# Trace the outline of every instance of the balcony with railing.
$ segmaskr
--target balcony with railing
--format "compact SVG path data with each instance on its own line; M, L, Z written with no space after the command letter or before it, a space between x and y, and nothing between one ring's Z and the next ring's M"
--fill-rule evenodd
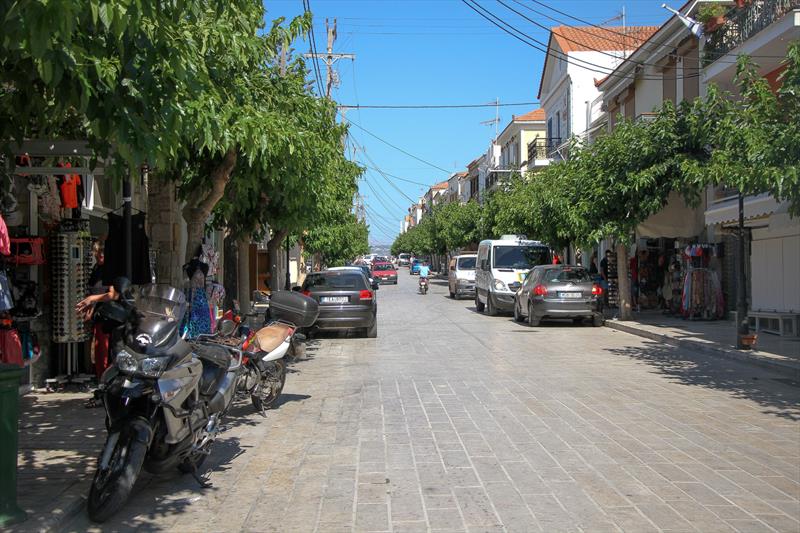
M564 160L568 159L569 153L569 140L560 138L546 138L547 154L547 158L551 160Z
M710 65L737 47L741 45L772 24L778 21L790 12L796 9L800 9L800 0L752 0L741 8L732 7L725 16L726 21L720 28L713 32L706 34L706 41L703 60L704 66Z

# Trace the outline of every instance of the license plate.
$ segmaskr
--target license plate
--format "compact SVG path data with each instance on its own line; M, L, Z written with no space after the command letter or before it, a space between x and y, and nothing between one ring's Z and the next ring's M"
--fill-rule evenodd
M559 292L559 297L563 299L578 299L582 297L582 293L580 292Z
M347 296L340 296L336 297L321 297L321 303L348 303L349 299Z

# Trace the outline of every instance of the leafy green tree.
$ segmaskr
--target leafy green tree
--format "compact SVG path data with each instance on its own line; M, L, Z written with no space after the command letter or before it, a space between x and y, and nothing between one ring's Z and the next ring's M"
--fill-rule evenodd
M307 231L303 238L304 246L307 251L320 254L324 264L330 267L343 265L358 256L369 252L368 234L370 230L365 223L360 221L352 213L348 213L339 220L333 223L317 226Z

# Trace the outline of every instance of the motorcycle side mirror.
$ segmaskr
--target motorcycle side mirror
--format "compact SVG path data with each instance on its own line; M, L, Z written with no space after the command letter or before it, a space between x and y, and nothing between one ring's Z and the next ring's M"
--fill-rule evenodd
M126 301L131 302L133 299L131 282L128 278L124 277L118 277L114 279L112 285L115 292L119 295L120 299Z
M232 320L227 319L223 319L218 326L218 330L221 335L225 336L229 336L235 331L236 327L236 323Z

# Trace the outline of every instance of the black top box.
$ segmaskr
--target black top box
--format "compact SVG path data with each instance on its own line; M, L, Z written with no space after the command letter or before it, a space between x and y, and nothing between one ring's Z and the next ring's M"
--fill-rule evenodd
M272 293L269 306L269 312L272 319L284 321L291 323L298 327L311 327L317 319L319 312L318 304L314 299L294 291L277 291Z

